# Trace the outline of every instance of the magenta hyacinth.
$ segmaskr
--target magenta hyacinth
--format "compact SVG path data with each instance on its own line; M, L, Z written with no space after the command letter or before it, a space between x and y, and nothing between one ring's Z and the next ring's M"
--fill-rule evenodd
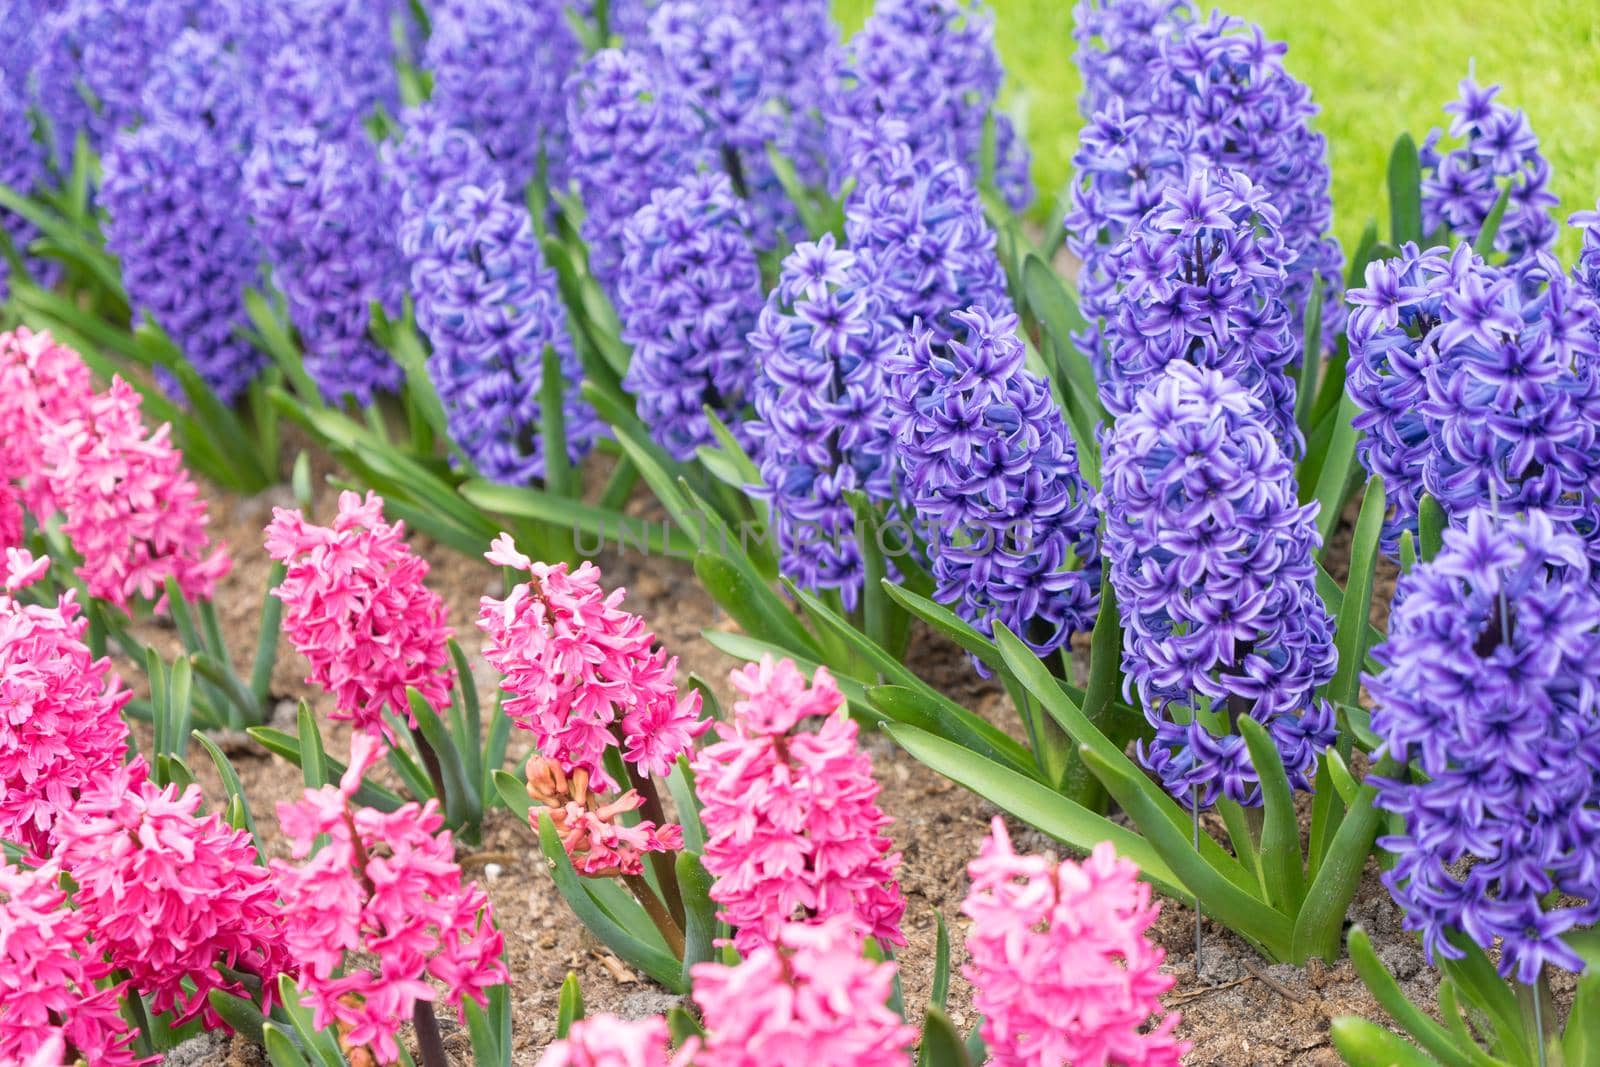
M403 523L387 524L382 517L383 499L370 491L365 498L349 491L341 494L338 515L330 528L309 524L298 510L278 508L266 531L266 553L288 566L283 581L274 592L284 603L283 632L312 666L307 681L325 689L336 698L332 719L353 721L359 729L394 742L393 729L383 715L385 709L415 727L405 690L413 687L436 711L447 707L454 679L447 643L451 635L441 598L424 584L430 565L408 549Z
M961 911L974 922L966 940L971 961L962 973L974 984L974 1006L985 1016L982 1031L993 1067L1056 1067L1061 1064L1131 1067L1177 1067L1188 1046L1174 1037L1178 1014L1161 1015L1160 999L1175 979L1160 972L1164 951L1147 937L1159 911L1148 885L1137 881L1138 869L1103 841L1081 864L1040 855L1017 855L1000 818L994 818L993 831L968 869L971 885Z
M37 522L48 518L56 512L56 502L46 475L43 442L47 428L82 417L94 392L87 367L76 351L55 341L48 331L36 333L23 326L0 335L0 423L8 431L0 436L0 486L10 483L12 493L22 509L31 513ZM0 539L0 549L16 543Z
M816 922L839 916L857 937L872 936L894 944L905 944L898 925L906 904L894 875L900 857L883 831L890 820L880 811L870 757L857 746L857 724L844 715L844 698L825 668L819 668L810 687L793 661L766 659L731 673L730 682L744 697L732 706L731 721L716 726L721 740L700 752L693 763L707 840L702 861L715 880L710 896L720 907L719 916L735 928L734 944L744 953L773 944L787 923L803 915ZM794 728L810 717L824 720L814 732L797 732Z
M656 1016L640 1020L630 1020L607 1014L574 1021L568 1037L552 1042L538 1062L537 1067L669 1067L688 1067L687 1056L672 1058L669 1049L669 1030L664 1018Z

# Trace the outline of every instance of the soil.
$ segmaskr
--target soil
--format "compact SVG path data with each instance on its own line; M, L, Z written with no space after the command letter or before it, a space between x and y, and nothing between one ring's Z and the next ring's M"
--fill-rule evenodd
M1303 969L1272 965L1223 929L1204 922L1202 969L1196 975L1193 911L1167 900L1153 936L1167 949L1166 969L1177 979L1167 1004L1182 1013L1179 1035L1193 1044L1192 1064L1337 1064L1329 1039L1329 1021L1345 1013L1384 1018L1347 961ZM487 819L481 846L460 848L462 867L483 881L507 940L515 1018L515 1063L533 1064L554 1035L559 986L568 973L578 974L589 1013L610 1012L632 1017L661 1012L676 1000L606 952L573 918L543 867L532 832L501 807ZM862 739L873 758L894 840L904 856L899 875L909 903L903 927L909 944L898 953L906 1003L913 1007L927 999L933 968L937 912L951 924L955 971L964 963L963 936L969 924L958 912L966 887L965 869L998 809L921 766L877 733ZM706 627L730 628L682 561L610 554L598 558L608 587L626 586L628 609L642 614L687 673L710 680L726 699L726 676L736 664L700 637ZM269 569L259 538L274 505L293 506L286 487L246 500L210 493L214 531L232 547L236 566L217 593L218 610L239 668L248 669ZM501 593L499 570L417 537L413 547L433 564L429 584L445 597L457 638L472 661L480 694L489 699L495 679L477 656L479 642L474 620L481 596ZM1424 964L1415 939L1401 930L1399 913L1370 864L1352 914L1370 932L1380 955L1421 1004L1432 1002L1436 978ZM907 661L961 703L1012 731L1020 728L1002 688L979 678L958 649L919 633ZM284 853L274 808L301 790L300 771L240 736L226 739L268 851ZM328 700L302 680L305 665L285 641L273 671L276 724L292 731L295 702L303 698L325 713ZM187 1062L264 1063L260 1051L236 1041L227 1051L212 1043ZM962 1032L976 1024L968 987L958 975L951 982L950 1015ZM188 761L213 803L222 793L206 756L196 748ZM1010 826L1019 849L1060 851L1046 836L1012 820ZM471 1062L466 1036L444 1012L447 1047L461 1065ZM149 621L140 634L171 656L179 649L173 632ZM315 521L327 522L335 506L331 490L321 489L313 511ZM325 729L329 750L337 755L348 745L348 733L332 723ZM514 736L510 756L518 762L527 755L526 741ZM132 663L122 662L123 678L140 678Z

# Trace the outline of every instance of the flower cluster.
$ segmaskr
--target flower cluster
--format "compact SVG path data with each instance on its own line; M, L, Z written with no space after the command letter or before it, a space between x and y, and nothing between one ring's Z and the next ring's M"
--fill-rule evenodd
M1092 630L1098 609L1099 555L1091 490L1079 472L1075 447L1053 402L1048 383L1024 368L1025 353L1014 315L997 318L979 307L952 316L964 339L942 344L931 328L916 333L906 351L891 363L889 399L895 418L895 460L902 475L907 504L926 524L938 600L957 605L958 614L987 635L999 620L1043 656L1065 645L1072 633Z
M341 139L323 138L309 126L277 129L259 141L246 166L246 186L259 240L267 251L277 285L287 296L290 316L303 341L306 369L326 399L337 403L349 396L365 406L379 392L397 392L403 377L400 367L370 338L368 330L372 303L379 303L392 315L398 315L403 267L394 230L397 207L373 146L363 133Z
M52 864L32 870L0 865L0 1000L0 1063L58 1067L68 1045L77 1057L98 1067L136 1067L143 1062L129 1047L132 1037L118 1007L123 984L99 985L112 971L90 939L85 914L68 907L64 890L59 885L59 869Z
M450 122L449 117L431 104L423 104L406 111L402 117L403 133L399 139L385 142L380 148L380 155L388 176L400 190L402 219L400 237L402 249L416 240L412 235L422 225L430 209L442 194L460 185L487 186L495 180L493 164L484 148L471 134Z
M723 9L737 15L749 29L752 37L761 44L767 66L765 74L771 96L786 116L781 143L791 154L800 176L811 184L822 184L826 163L826 132L823 116L828 98L829 80L840 61L838 31L827 0L719 0Z
M665 1018L654 1016L640 1020L627 1020L607 1013L575 1021L567 1037L556 1040L543 1053L536 1067L669 1067L688 1067L687 1058L671 1059L669 1051L669 1030Z
M981 203L963 166L949 159L914 159L904 144L889 148L883 165L862 179L846 204L846 235L864 273L871 278L890 308L908 328L919 322L944 340L957 330L951 315L961 309L976 307L998 316L1012 312L1012 306L996 249L996 236L985 219Z
M152 60L171 38L154 34L174 6L173 0L67 0L45 16L40 41L40 55L33 71L38 102L49 119L57 141L54 148L58 164L69 165L78 133L86 133L91 148L98 148L118 129L138 118L142 91Z
M486 186L454 185L436 198L419 224L406 227L405 252L410 261L418 324L433 344L427 370L446 412L452 439L484 477L524 486L546 474L540 402L546 349L555 351L564 377L562 409L568 457L575 460L585 455L600 432L597 416L575 388L583 373L569 333L554 271L546 266L528 209L506 197L506 188L498 180Z
M95 659L83 639L88 623L70 590L54 605L27 605L0 591L0 705L6 712L0 719L0 839L17 844L34 856L45 857L53 851L55 823L85 790L109 777L122 764L128 751L129 730L120 712L132 696L112 671L109 659ZM46 560L30 561L25 554L11 548L3 584L9 592L29 583Z
M1054 1067L1059 1064L1117 1064L1132 1067L1177 1067L1188 1047L1173 1036L1179 1015L1161 1015L1160 997L1175 981L1159 971L1165 952L1147 936L1160 911L1133 864L1118 857L1110 844L1102 841L1081 864L1040 855L1017 855L999 816L968 871L972 881L961 911L974 922L966 941L971 960L963 973L974 985L974 1005L984 1016L982 1032L993 1067Z
M434 78L431 102L449 122L473 134L494 162L505 188L517 196L530 180L541 178L541 164L552 188L565 188L568 171L563 86L580 55L579 45L564 17L564 5L556 0L446 0L429 10L432 28L424 59Z
M1258 779L1235 723L1243 715L1261 722L1277 745L1292 784L1306 790L1319 755L1335 738L1334 709L1313 695L1335 671L1332 625L1315 587L1316 505L1299 506L1292 465L1274 440L1260 405L1242 385L1220 372L1177 361L1141 392L1105 440L1102 504L1108 523L1104 544L1126 623L1123 665L1155 731L1154 742L1140 744L1141 757L1171 792L1209 806L1220 793L1241 804L1259 804Z
M619 748L623 758L639 775L666 775L706 726L699 721L702 700L697 690L679 698L674 680L677 661L658 648L642 619L621 609L624 591L603 592L599 570L587 562L570 574L565 563L552 566L536 562L517 551L509 535L501 534L485 557L492 563L529 574L529 580L512 588L505 599L483 598L478 623L486 635L483 657L503 675L504 709L517 725L533 733L537 749L568 773L584 770L596 791L611 792L619 788L602 766L607 748Z
M1508 268L1491 267L1468 246L1421 251L1408 243L1397 258L1369 264L1364 287L1351 291L1349 393L1362 410L1354 424L1365 432L1357 453L1366 470L1384 477L1392 512L1385 526L1385 546L1392 554L1403 531L1415 531L1422 493L1432 493L1450 516L1498 502L1512 512L1538 508L1564 524L1579 520L1600 488L1600 442L1594 429L1600 416L1600 307L1545 254L1535 254Z
M676 824L660 825L644 818L628 826L620 818L645 804L644 796L631 789L606 802L589 789L589 773L579 767L568 776L557 761L537 755L530 757L526 768L527 792L538 807L530 811L530 822L537 831L540 814L548 814L577 872L589 878L643 874L643 856L653 852L672 852L683 848L682 828Z
M42 522L58 510L45 463L44 439L49 428L85 417L93 389L87 367L75 351L55 341L48 332L33 332L21 325L14 331L0 333L0 424L8 428L0 438L0 487L7 487L25 509ZM17 542L0 538L0 551Z
M45 149L34 137L20 78L0 68L0 184L27 196L46 179ZM5 243L25 263L28 271L47 287L53 283L59 270L50 262L29 255L29 247L39 234L34 225L8 209L0 208L0 300L5 300L9 292L10 260L4 253Z
M623 228L624 257L617 283L617 309L623 325L622 339L634 348L624 384L638 399L639 414L657 441L678 460L692 460L697 447L714 443L705 409L708 405L728 425L739 427L755 368L745 342L763 305L759 265L748 235L748 216L725 174L697 174L674 186L656 191Z
M1512 263L1554 245L1558 230L1549 210L1559 202L1550 189L1550 166L1539 151L1539 142L1521 108L1514 111L1494 99L1501 89L1497 84L1481 89L1469 76L1460 83L1460 98L1443 109L1452 116L1449 134L1465 143L1449 152L1440 153L1441 130L1432 130L1421 147L1423 228L1429 235L1447 231L1466 244L1475 244L1484 224L1501 195L1502 186L1510 185L1510 197L1494 238L1494 248Z
M248 152L253 143L258 101L246 59L230 49L222 38L187 28L154 63L140 99L146 122L186 128L218 150L231 156ZM230 198L215 209L235 210L241 193L235 190Z
M172 339L203 380L227 405L237 400L264 366L266 358L236 332L245 319L242 293L256 278L260 256L243 205L242 177L236 148L218 142L214 133L201 127L159 120L114 136L103 161L104 179L98 194L109 215L105 246L121 260L122 279L136 315L148 314Z
M179 1022L200 1016L211 1029L221 1024L207 998L213 988L245 995L243 984L222 974L221 967L256 977L269 1003L277 976L294 968L276 898L277 889L266 868L259 865L252 835L227 825L218 814L200 815L201 793L198 786L160 788L146 780L142 763L119 768L59 816L56 858L75 885L73 902L86 919L99 951L105 952L114 966L130 975L132 988L147 996L155 1012L173 1011Z
M886 400L884 365L900 344L904 333L891 308L854 253L837 248L831 233L817 241L800 244L783 260L782 275L748 340L760 368L751 391L758 420L750 428L761 456L762 487L756 490L770 505L784 572L806 589L838 589L847 608L854 608L860 595L865 569L846 492L859 491L875 502L893 497L890 416Z
M77 416L46 427L43 440L43 465L53 499L65 518L61 526L82 562L76 570L90 595L127 609L134 597L155 602L157 612L166 606L165 582L170 576L186 600L209 599L216 584L232 567L225 545L213 546L208 538L206 506L169 438L169 424L148 433L140 420L140 396L129 384L115 377L108 391L88 399Z
M415 725L405 690L412 688L435 709L447 707L454 676L447 647L450 632L441 598L423 584L430 566L404 543L404 525L383 522L381 497L369 492L364 500L354 492L340 495L338 515L330 528L309 524L298 510L276 508L264 543L269 556L286 564L284 579L273 592L284 603L283 632L311 665L307 682L321 686L335 697L334 719L351 719L362 733L394 740L385 710Z
M380 1064L399 1062L398 1031L419 1003L434 1002L440 995L428 978L443 984L445 998L459 1009L468 999L484 1007L489 989L506 981L502 935L493 925L489 901L477 883L464 883L436 802L408 803L389 813L352 806L351 799L381 747L369 736L358 734L352 740L351 764L339 785L306 790L302 800L278 805L278 817L296 863L275 860L271 865L283 903L285 947L301 965L300 986L318 1028L337 1026L344 1048L367 1048ZM346 959L354 951L375 955L376 966Z
M262 101L282 125L312 126L325 135L339 139L365 136L360 123L380 105L393 115L399 108L399 87L389 21L396 5L392 0L353 3L349 0L286 0L264 6L254 31L280 46L265 65Z
M1429 957L1460 958L1446 934L1460 930L1487 951L1498 944L1500 973L1532 985L1546 963L1579 972L1584 966L1563 936L1600 919L1600 842L1594 831L1600 796L1594 769L1600 759L1600 699L1592 680L1600 673L1600 600L1590 582L1583 545L1538 511L1502 523L1484 509L1466 515L1463 527L1446 531L1444 550L1400 580L1388 641L1374 652L1382 671L1365 680L1374 699L1372 727L1395 758L1409 763L1425 777L1378 780L1377 805L1404 819L1404 831L1379 842L1397 858L1384 880L1405 910L1405 927L1421 931Z
M1285 297L1285 268L1290 254L1279 235L1279 216L1262 189L1236 170L1193 174L1184 186L1172 186L1112 252L1110 263L1121 289L1113 319L1107 324L1110 348L1101 390L1107 409L1118 418L1131 410L1141 389L1160 377L1167 364L1181 362L1222 372L1249 391L1270 422L1281 449L1293 459L1304 447L1295 419L1295 385L1289 374L1298 351L1292 339Z
M900 859L883 831L890 820L879 810L870 757L857 747L857 724L844 715L844 699L825 667L817 670L811 687L792 661L766 659L731 673L730 682L743 697L733 705L730 722L716 726L720 740L700 751L693 763L707 838L702 861L715 880L710 895L720 906L719 916L734 928L734 944L747 956L757 948L780 944L787 923L802 916L809 922L834 918L855 937L871 936L896 944L905 943L898 926L906 904L893 875ZM797 732L795 727L810 717L824 720L815 732Z
M1079 111L1092 124L1113 101L1138 103L1148 100L1153 74L1160 69L1161 47L1180 33L1183 25L1194 20L1197 12L1191 0L1076 0L1073 11L1074 60L1085 85L1079 98Z

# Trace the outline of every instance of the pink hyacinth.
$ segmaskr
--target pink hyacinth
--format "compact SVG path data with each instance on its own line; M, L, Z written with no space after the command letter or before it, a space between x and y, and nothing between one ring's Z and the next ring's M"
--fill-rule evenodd
M44 442L46 429L83 417L94 391L89 373L78 353L54 341L48 332L35 333L20 325L15 331L0 333L0 427L0 497L5 496L4 483L14 486L18 496L10 507L0 499L0 511L10 512L10 518L0 518L0 548L19 543L17 537L7 538L8 523L20 520L19 507L43 522L57 510L45 471Z
M1014 852L1002 821L996 816L992 833L968 868L972 884L961 909L974 923L966 941L971 963L962 971L974 986L974 1005L986 1017L982 1030L994 1067L1111 1067L1176 1067L1188 1047L1173 1036L1179 1015L1161 1015L1160 997L1174 982L1160 971L1164 951L1145 936L1159 913L1148 885L1137 881L1138 869L1102 841L1081 864Z
M135 597L153 601L158 611L165 607L164 581L171 576L187 600L209 599L217 582L232 568L225 546L212 546L206 532L208 517L197 487L182 465L182 456L169 441L170 425L147 434L140 418L140 396L128 383L114 377L109 391L92 397L79 415L43 428L43 465L57 508L66 516L62 528L83 562L78 571L90 594L127 609Z
M607 801L589 790L588 772L578 768L569 777L556 761L537 755L530 757L526 770L527 792L536 805L530 811L530 823L537 832L541 814L548 814L577 872L589 878L642 874L644 855L654 852L675 852L683 847L682 827L675 824L660 825L642 818L630 826L621 822L621 816L642 807L645 799L633 789Z
M568 771L585 770L594 789L609 793L619 788L602 766L606 748L619 747L625 760L645 775L665 775L705 728L698 691L679 698L674 679L678 660L652 648L655 638L641 619L620 609L625 590L602 591L599 570L587 562L570 574L566 564L539 564L518 551L509 535L501 534L485 557L492 562L530 575L530 580L513 588L505 599L483 598L478 623L487 636L483 656L504 675L504 688L513 695L504 708L516 724L533 733L538 750Z
M909 1048L918 1032L887 1006L896 973L896 965L863 959L860 938L849 920L841 917L818 924L790 923L777 931L772 943L755 948L736 967L707 962L693 967L693 999L702 1011L707 1037L695 1060L697 1067L882 1067L910 1064Z
M366 734L354 735L350 766L339 785L306 791L302 800L278 805L279 820L298 864L273 861L283 905L288 950L302 964L300 986L320 1028L336 1025L346 1049L366 1048L383 1064L399 1060L398 1032L420 1002L434 1002L439 996L429 977L444 985L446 1001L459 1008L468 999L484 1006L488 990L509 978L502 960L503 936L494 928L488 899L476 882L463 884L449 831L443 831L437 802L409 803L388 814L350 803L364 773L380 755L380 741ZM376 956L377 968L353 961L341 972L350 952ZM327 835L327 843L314 852L317 835Z
M242 987L219 972L218 965L257 976L268 992L279 973L290 969L271 878L258 861L251 835L227 824L216 814L200 815L201 793L198 786L161 788L144 778L141 766L119 768L104 782L87 792L57 822L58 860L77 885L73 900L86 920L97 945L159 1012L173 1010L182 1021L199 1015L208 1028L222 1025L206 999L213 988L248 996Z
M128 749L129 730L120 713L132 694L123 688L108 659L95 659L83 639L88 620L80 614L73 590L68 592L53 606L24 604L7 593L35 581L48 566L48 558L34 559L24 551L7 549L0 590L0 838L17 843L40 858L51 853L55 820L92 784L103 780L124 763Z
M74 1057L97 1067L132 1067L142 1062L128 1047L132 1037L118 1007L122 985L96 986L112 971L89 942L84 913L68 908L54 863L28 871L0 864L0 1064L61 1064L65 1048L74 1049Z
M287 564L286 577L275 592L285 605L283 631L312 666L307 682L321 686L335 697L336 710L330 718L352 720L360 730L394 743L393 732L382 714L386 708L416 727L405 691L411 686L436 710L447 708L454 676L447 643L452 634L442 599L424 584L430 565L409 550L403 523L388 524L382 518L383 501L376 493L340 495L338 514L331 528L309 524L298 510L276 509L266 532L266 550L271 557Z
M669 1031L665 1020L658 1016L640 1020L627 1020L611 1015L603 1014L574 1022L568 1037L551 1043L538 1062L537 1067L688 1067L688 1058L682 1055L674 1057L669 1050Z
M710 895L721 907L719 916L735 928L734 943L742 953L771 942L787 922L804 916L819 919L844 915L854 933L904 945L899 925L906 904L894 876L900 858L883 832L890 820L879 810L870 757L857 748L857 725L844 715L844 699L827 670L818 668L811 688L791 659L775 662L769 657L732 673L731 682L745 697L733 705L731 722L717 725L720 741L705 748L693 762L707 840L702 862L716 880ZM815 732L791 732L803 719L823 718Z

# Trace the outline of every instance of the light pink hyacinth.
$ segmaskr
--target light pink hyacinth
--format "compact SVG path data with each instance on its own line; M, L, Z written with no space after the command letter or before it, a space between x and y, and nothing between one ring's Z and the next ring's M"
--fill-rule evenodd
M556 761L534 754L526 767L527 793L536 806L530 810L530 823L537 832L542 814L548 814L576 871L589 878L642 874L644 855L654 852L673 852L683 848L682 827L676 824L659 825L646 818L627 826L620 817L641 807L646 802L636 789L606 801L588 789L588 773L580 768L568 776Z
M11 547L0 567L0 706L0 838L17 843L41 858L51 853L55 820L92 784L108 778L127 758L129 731L120 711L133 695L122 687L107 658L95 659L83 639L88 620L80 614L74 592L69 590L54 606L24 604L9 594L39 578L50 562Z
M962 972L974 985L974 1005L985 1017L982 1033L994 1067L1176 1067L1188 1047L1172 1035L1180 1017L1175 1013L1161 1016L1160 998L1174 982L1159 970L1165 953L1146 936L1159 911L1133 863L1118 857L1110 844L1103 841L1082 864L1015 852L998 816L977 858L968 865L972 884L961 911L974 921L966 942L971 962Z
M566 564L539 564L517 550L510 536L502 533L485 556L492 562L529 575L529 580L514 587L505 599L483 598L478 623L487 636L482 654L504 677L504 689L513 694L504 707L515 723L534 734L537 749L568 771L585 770L595 790L610 793L620 788L603 768L605 749L619 746L624 759L645 775L665 775L705 728L698 691L679 697L674 679L678 660L652 648L655 638L640 618L621 609L624 591L603 592L598 569L586 562L570 574Z
M539 1059L537 1067L689 1067L686 1055L673 1056L669 1048L669 1031L665 1020L658 1016L640 1020L628 1020L606 1013L574 1022L568 1037L553 1042Z
M128 1046L132 1038L118 1005L123 986L96 987L112 970L89 940L84 914L68 907L54 863L30 871L0 864L0 1064L60 1064L66 1047L75 1049L75 1056L96 1067L131 1067L141 1062Z
M77 885L73 898L98 947L159 1012L174 1011L181 1021L198 1016L208 1028L222 1025L206 998L213 988L248 996L242 985L221 975L218 964L259 978L268 997L278 974L292 968L283 946L281 921L269 872L258 863L251 835L227 824L216 814L200 815L201 793L198 786L162 788L145 779L142 764L120 768L84 795L57 822L57 860Z
M0 428L0 497L5 496L4 485L11 484L17 494L11 506L0 500L0 511L9 512L10 518L0 518L0 549L20 542L6 535L12 521L17 522L15 534L20 535L20 510L27 510L41 523L57 510L48 479L44 475L44 441L46 429L83 417L94 391L88 370L76 352L54 341L49 332L34 332L20 325L16 330L0 334Z
M826 669L818 668L811 687L792 661L767 659L731 673L731 682L745 697L732 706L731 722L717 725L720 741L703 749L695 759L696 789L708 838L702 861L716 880L710 895L720 906L719 916L735 928L735 944L742 953L770 943L787 922L801 918L845 917L854 933L904 945L898 924L906 906L894 873L900 859L884 831L890 820L879 810L870 757L857 747L857 725L844 715L844 698ZM823 719L815 732L793 732L807 718Z
M424 585L430 564L409 550L403 523L388 524L382 517L383 500L375 493L340 495L338 514L330 528L309 524L298 510L277 508L266 530L266 550L271 557L287 564L285 579L274 593L284 602L283 631L312 667L306 681L321 686L335 697L336 710L330 718L352 720L360 730L394 743L393 732L382 714L386 708L416 728L405 690L411 686L436 710L447 708L454 677L447 644L451 635L442 598Z
M366 1048L383 1064L399 1060L397 1034L419 1001L434 1002L440 995L429 978L444 985L444 999L458 1008L468 999L484 1006L489 988L507 981L502 936L494 927L488 898L476 883L463 884L450 833L443 830L436 800L405 804L390 814L353 806L351 800L365 772L379 755L380 742L365 734L354 735L350 765L340 784L307 791L299 802L279 804L279 821L298 863L273 862L286 920L285 942L302 967L300 985L318 1027L337 1026L346 1048ZM377 967L351 960L346 970L347 952L375 955ZM327 835L328 842L312 855L317 835Z
M841 917L819 924L789 924L778 930L773 943L753 949L736 967L707 962L693 967L693 999L702 1011L706 1036L704 1046L693 1058L698 1067L886 1067L910 1064L909 1048L918 1032L887 1006L896 973L895 964L863 959L860 938L849 920Z
M91 595L127 609L136 597L165 608L164 581L172 576L186 600L209 599L217 582L232 568L225 546L213 546L208 537L206 507L169 438L169 425L147 433L140 418L140 396L128 383L114 377L109 390L90 399L79 416L46 426L43 432L43 468L58 509L65 517L62 528L83 563L77 570Z

